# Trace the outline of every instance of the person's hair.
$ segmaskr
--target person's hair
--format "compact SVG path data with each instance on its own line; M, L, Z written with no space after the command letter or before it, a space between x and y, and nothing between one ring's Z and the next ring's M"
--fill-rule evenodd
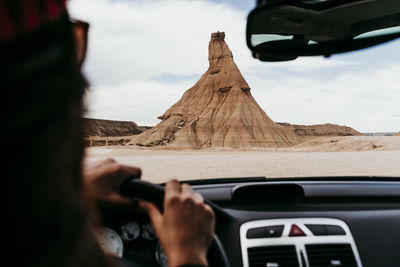
M85 200L81 171L83 154L82 125L83 97L86 85L76 61L72 32L68 16L66 13L52 23L48 23L31 33L7 42L0 43L0 78L1 100L0 111L2 116L1 136L3 157L1 170L7 196L7 208L11 211L8 216L3 216L2 220L7 220L7 230L14 236L6 248L21 253L21 257L17 258L11 265L51 267L105 266L109 264L94 237L90 209Z

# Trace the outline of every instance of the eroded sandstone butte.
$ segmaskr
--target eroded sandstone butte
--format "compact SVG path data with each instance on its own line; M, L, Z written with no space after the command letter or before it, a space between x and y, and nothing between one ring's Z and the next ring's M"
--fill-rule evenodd
M350 127L334 124L328 123L324 124L312 125L298 125L286 123L278 123L278 124L291 129L295 132L301 141L304 141L319 137L328 136L332 137L335 136L363 136L365 135Z
M185 92L180 100L159 117L162 121L154 127L132 139L132 143L141 146L167 146L173 148L192 148L196 149L222 147L236 148L263 147L288 147L300 142L293 130L282 126L272 121L254 99L251 94L250 87L245 80L234 61L232 53L225 41L225 32L212 33L208 48L209 54L209 67L196 84Z
M95 119L85 118L83 119L84 133L84 137L96 136L101 137L124 136L129 136L139 134L147 130L147 127L138 126L136 123L128 121L118 121L99 119Z

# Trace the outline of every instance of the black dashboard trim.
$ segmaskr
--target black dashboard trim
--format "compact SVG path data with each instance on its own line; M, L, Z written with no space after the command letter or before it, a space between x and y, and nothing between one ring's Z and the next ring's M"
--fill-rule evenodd
M400 180L384 179L377 181L375 177L374 180L364 180L360 181L348 180L321 180L280 180L259 182L214 184L193 186L195 190L208 199L223 207L226 212L231 215L232 220L217 225L216 231L227 253L232 267L241 267L241 252L239 232L240 225L246 222L256 220L290 218L309 218L316 217L337 219L342 220L349 225L359 251L364 267L394 267L400 265L400 209ZM305 196L305 202L285 205L262 203L263 204L238 205L233 200L233 193L236 188L266 184L297 184L303 188Z

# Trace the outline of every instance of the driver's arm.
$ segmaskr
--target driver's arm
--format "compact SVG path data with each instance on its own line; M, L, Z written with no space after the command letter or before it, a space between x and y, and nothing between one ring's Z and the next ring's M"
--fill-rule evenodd
M160 242L167 256L170 267L202 267L207 266L207 261L206 256L208 248L212 240L214 229L214 213L210 206L205 204L201 195L194 192L190 186L186 184L180 184L177 180L172 180L166 184L165 190L164 209L163 215L151 202L140 201L140 205L149 215ZM129 177L133 177L140 178L141 170L137 168L121 164L112 159L107 159L102 161L86 164L83 169L83 179L86 189L86 193L93 202L100 202L111 205L132 205L132 199L126 198L119 195L119 187L124 180Z

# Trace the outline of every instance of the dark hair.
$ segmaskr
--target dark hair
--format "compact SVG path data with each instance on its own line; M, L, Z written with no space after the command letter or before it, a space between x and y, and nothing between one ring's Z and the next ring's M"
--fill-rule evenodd
M7 199L10 216L4 216L8 221L6 228L13 236L9 248L22 254L14 265L29 266L105 266L109 264L94 238L92 214L84 196L81 172L81 165L83 154L82 125L83 97L86 84L76 63L72 34L68 15L64 14L57 20L12 41L0 43L0 80L1 98L0 111L2 116L1 137L4 157L1 170L3 179L6 183Z

